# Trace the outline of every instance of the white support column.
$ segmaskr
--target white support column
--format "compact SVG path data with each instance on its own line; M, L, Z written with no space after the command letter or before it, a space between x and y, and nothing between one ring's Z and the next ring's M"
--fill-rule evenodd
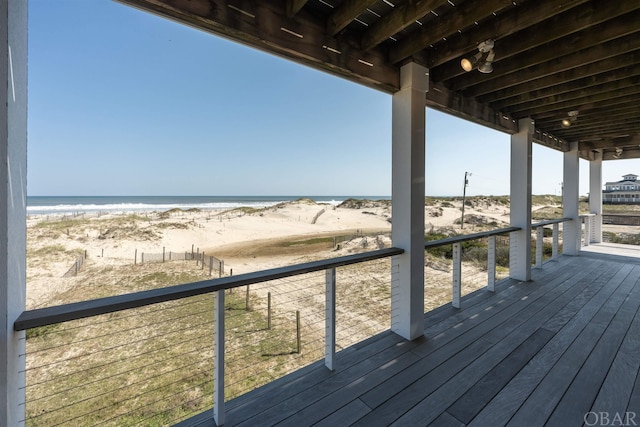
M401 68L401 90L394 94L392 100L392 206L393 212L392 235L393 246L404 249L405 253L396 257L398 269L394 271L392 295L392 331L407 339L412 340L424 335L424 208L425 200L425 129L426 93L428 89L428 69L414 63L408 63Z
M26 280L26 243L27 109L27 1L0 1L0 426L24 426L25 348L25 332L16 333L13 329L14 321L25 308Z
M593 226L591 230L591 243L602 243L602 177L602 152L595 152L595 159L590 161L590 180L589 201L590 213L595 214L593 221Z
M570 151L564 153L563 182L563 217L570 218L574 221L563 223L563 253L567 255L578 255L581 247L581 231L582 227L579 215L579 167L578 142L572 142Z
M519 120L519 132L511 136L511 155L510 206L510 226L521 227L520 231L512 232L510 236L510 276L515 279L523 281L531 280L531 202L532 180L532 147L534 128L534 122L529 118Z

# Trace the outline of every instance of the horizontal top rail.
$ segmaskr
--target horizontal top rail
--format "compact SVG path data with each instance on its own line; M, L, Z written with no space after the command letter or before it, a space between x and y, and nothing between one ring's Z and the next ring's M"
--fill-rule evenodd
M244 274L161 288L67 304L25 311L17 319L14 324L14 330L18 331L48 325L140 307L144 306L218 291L322 270L384 258L404 253L403 249L394 247L356 254L254 272Z
M565 218L546 220L535 223L532 223L532 227L539 227L544 226L565 222L571 221L574 219L565 217Z
M580 214L579 217L582 218L589 217L593 217L597 215L598 214L592 213L588 213L586 214Z
M428 241L425 242L425 249L430 248L451 244L474 240L486 237L501 235L507 234L512 232L521 230L521 227L510 227L506 228L499 229L476 233L458 236L455 236L443 239Z

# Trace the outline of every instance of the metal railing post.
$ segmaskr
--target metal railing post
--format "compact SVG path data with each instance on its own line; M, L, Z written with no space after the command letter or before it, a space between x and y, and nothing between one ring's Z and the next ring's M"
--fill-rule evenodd
M543 247L544 229L543 225L536 227L536 258L535 267L539 269L542 268L543 260Z
M335 347L336 339L336 268L332 268L326 269L326 289L325 294L326 298L325 303L325 366L330 370L334 370Z
M552 259L556 260L558 256L559 242L559 224L554 222L553 227L553 231L552 240L553 238L552 247Z
M495 292L496 272L496 236L488 236L488 243L487 264L488 278L487 289L492 292Z
M225 305L224 290L219 290L214 292L214 381L214 398L213 413L215 422L219 426L223 425L225 421L224 395L225 393L224 374L225 332Z
M452 291L452 306L456 308L460 308L461 292L461 243L455 243L452 245L453 253L453 268Z
M591 228L591 221L590 217L586 216L588 217L583 217L584 229L584 246L589 246L590 242Z

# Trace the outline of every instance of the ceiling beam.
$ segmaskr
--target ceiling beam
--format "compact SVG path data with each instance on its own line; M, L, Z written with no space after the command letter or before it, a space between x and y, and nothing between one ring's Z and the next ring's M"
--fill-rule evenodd
M466 2L454 8L448 13L439 17L427 26L427 28L411 33L411 35L399 41L390 51L389 56L391 61L395 63L399 62L422 50L428 46L441 40L445 37L450 36L452 27L461 30L473 25L487 16L505 9L513 7L512 3L501 0L487 0L479 2Z
M481 25L465 31L453 38L448 38L446 44L439 44L429 51L429 67L434 68L454 59L458 59L463 55L468 53L475 49L480 40L504 38L526 27L537 24L553 16L568 10L574 7L587 2L589 0L551 0L542 2L526 2L499 15L491 24ZM401 51L402 44L392 50L389 55L392 62L396 63L412 55L416 52Z
M449 113L457 117L483 125L506 133L513 134L518 132L518 126L516 121L509 117L492 109L486 104L481 104L470 98L466 98L455 92L450 91L442 85L430 82L429 89L426 95L426 105L437 110Z
M394 8L393 11L381 17L369 30L365 32L361 39L361 48L366 51L373 48L397 33L411 25L417 20L423 17L439 6L447 3L446 0L419 0L405 3L401 6Z
M584 125L577 124L565 129L560 129L556 130L556 133L563 138L574 140L580 140L587 139L588 136L598 135L602 138L617 138L640 132L640 123L628 124L628 120L621 121L616 120L601 122L591 123Z
M599 75L611 72L622 67L632 67L640 61L640 50L611 58L562 72L527 82L522 84L518 84L492 92L490 95L477 97L480 102L489 102L523 94L532 91L548 88L552 88L560 82L568 83L586 77Z
M596 105L603 104L607 102L612 103L623 101L627 96L640 94L640 85L637 86L627 87L620 89L616 89L599 93L591 91L586 95L580 97L558 102L552 103L548 105L543 104L539 104L531 108L521 110L516 112L506 111L506 113L511 114L515 117L528 117L543 113L549 113L554 111L565 112L573 110L580 111L583 106Z
M378 51L363 52L349 42L336 39L326 35L326 22L317 21L303 10L299 11L294 20L287 17L284 2L267 2L239 1L231 3L223 0L119 0L125 3L230 39L331 73L392 94L399 89L399 71L398 67L387 64L386 58Z
M624 149L619 157L613 157L616 155L615 150L603 152L603 160L617 160L632 159L636 159L640 158L640 149L636 148L637 149Z
M606 148L627 147L631 146L640 147L640 135L635 135L621 138L610 138L599 141L579 141L579 151L590 150L595 150L602 149Z
M529 91L518 95L491 102L492 106L499 110L510 106L538 100L557 95L585 89L607 83L626 79L628 78L640 76L640 64L629 67L624 67L604 73L589 76L562 84ZM490 100L483 97L478 97L479 102L489 102Z
M581 141L584 139L588 139L594 135L598 135L604 139L614 139L623 137L640 132L640 126L630 126L618 123L614 123L610 124L603 124L600 126L594 126L583 129L576 128L573 133L569 132L565 133L561 131L557 131L557 134L561 136L564 139L575 141L573 140Z
M288 18L293 18L304 6L307 2L309 0L287 0L286 10L286 14Z
M610 67L619 68L619 58L614 58L618 55L623 55L640 49L640 36L632 34L622 38L588 48L559 58L555 60L529 67L523 64L521 70L505 75L496 75L498 78L483 82L470 87L462 87L455 81L452 86L454 90L462 88L467 96L478 96L517 85L523 85L534 80L549 76L554 77L554 74L575 69L579 70L575 79L603 72L594 65L594 72L585 75L586 65L591 64L596 64L608 58L613 58L614 62ZM557 85L557 75L555 80Z
M345 28L354 20L372 5L378 1L376 0L345 0L343 3L339 4L327 20L327 31L329 35L334 36Z
M553 41L562 39L572 34L587 30L591 27L640 8L640 2L609 2L604 5L600 2L597 6L591 3L555 16L541 24L529 27L509 37L498 39L495 44L496 58L494 64L494 68L499 66L501 62L522 53L521 60L515 62L523 64L517 69L529 66L526 57L531 50L549 43ZM465 74L457 61L453 61L432 70L434 81L448 80ZM469 73L455 80L455 89L462 89L477 83L477 80L484 81L496 78L490 74L478 76L477 73ZM623 33L629 34L629 31L638 31L637 20L624 26ZM558 49L568 49L567 53L577 52L571 49L571 45L563 47L563 43L559 43L549 50L551 55ZM538 63L549 59L542 60L538 59ZM628 25L632 25L632 29L628 29ZM510 73L517 70L511 68ZM597 42L590 45L598 45Z
M637 111L627 109L615 110L609 111L607 116L601 115L599 116L591 114L583 115L579 114L576 126L571 126L575 130L579 130L583 135L591 126L599 126L605 123L612 123L621 121L625 121L627 125L637 116ZM569 128L563 128L561 122L561 121L568 116L564 114L558 114L551 118L536 120L536 124L548 131L554 133L561 133L566 136L571 133Z
M595 94L609 94L613 97L619 97L620 93L624 93L625 89L629 89L630 93L634 93L633 88L640 85L640 75L628 78L592 86L585 86L576 90L550 95L546 97L526 102L521 102L509 107L504 107L500 110L513 114L516 114L523 111L529 111L542 108L548 110L553 110L555 104L559 104L568 105L571 101L583 99L588 96L592 96Z

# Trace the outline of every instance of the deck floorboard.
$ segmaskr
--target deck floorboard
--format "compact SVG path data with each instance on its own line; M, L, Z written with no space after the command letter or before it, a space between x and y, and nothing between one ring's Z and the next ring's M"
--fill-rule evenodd
M640 263L629 261L629 253L608 254L606 246L577 257L563 257L533 271L533 281L524 283L509 279L499 283L495 293L481 291L465 296L461 310L445 306L425 314L425 337L408 343L389 331L337 353L334 372L330 372L319 362L228 402L225 425L337 426L342 425L380 426L394 425L473 426L529 426L582 425L590 411L622 416L640 411Z

